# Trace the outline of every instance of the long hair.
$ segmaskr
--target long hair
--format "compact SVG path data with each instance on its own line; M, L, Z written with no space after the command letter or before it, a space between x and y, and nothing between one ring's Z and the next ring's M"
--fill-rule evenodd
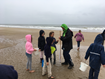
M51 37L51 35L55 32L51 31L49 34L49 37Z

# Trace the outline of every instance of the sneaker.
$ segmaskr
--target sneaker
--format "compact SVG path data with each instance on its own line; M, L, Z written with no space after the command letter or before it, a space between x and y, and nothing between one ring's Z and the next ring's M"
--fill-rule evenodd
M63 61L62 65L68 65L68 63L64 62Z

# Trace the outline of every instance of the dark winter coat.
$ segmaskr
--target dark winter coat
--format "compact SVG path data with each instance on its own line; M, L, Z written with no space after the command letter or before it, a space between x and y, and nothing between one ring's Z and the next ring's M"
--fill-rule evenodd
M40 30L39 35L40 33L40 37L38 39L38 48L41 49L42 52L44 50L45 42L45 37L41 35L45 32L42 30Z
M44 52L46 57L46 61L49 62L48 60L51 56L51 48L50 48L53 41L53 38L51 37L47 37L46 40L47 43L44 48Z
M69 29L68 29L65 35L65 37L61 36L62 45L62 49L65 51L68 51L72 49L73 48L72 41L73 32Z
M54 45L58 43L54 37L52 37L54 41L54 42L51 46L55 47L57 51L56 45Z
M15 71L13 66L5 65L0 65L0 79L18 79L18 75L16 69Z
M102 34L101 34L103 38L103 42L102 45L104 45L105 35L105 29Z
M105 55L104 48L102 44L103 40L103 38L101 34L100 34L96 36L94 43L91 44L86 53L85 59L88 59L89 55L90 57L89 63L90 67L91 67L95 69L100 69L101 63L104 65L105 65Z

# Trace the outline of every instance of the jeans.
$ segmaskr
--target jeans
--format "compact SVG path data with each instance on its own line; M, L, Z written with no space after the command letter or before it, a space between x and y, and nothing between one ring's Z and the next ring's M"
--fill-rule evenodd
M77 41L77 47L80 47L80 41Z
M54 51L53 56L53 60L54 58L53 64L56 64L56 53ZM52 64L52 57L50 59Z
M69 63L70 66L73 66L73 63L71 57L69 53L71 51L63 51L63 55L65 60L65 63Z
M89 79L98 79L98 74L99 76L100 69L96 69L90 68L89 75Z
M32 54L30 54L26 53L27 59L28 60L27 63L27 67L26 68L30 70L31 70L32 58Z

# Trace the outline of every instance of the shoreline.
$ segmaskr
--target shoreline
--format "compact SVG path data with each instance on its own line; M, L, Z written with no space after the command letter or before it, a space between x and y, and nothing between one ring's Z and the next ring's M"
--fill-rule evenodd
M60 30L58 31L63 30L59 27L51 26L22 26L24 27L20 26L0 26L0 28L16 28L29 29L42 29L43 27L43 30ZM105 29L104 27L100 28L101 27L69 27L72 31L76 31L81 30L84 32L96 32L97 34L97 32L101 33L103 30L101 29Z
M32 35L34 40L33 39L33 43L37 44L38 39L39 35L39 33L40 29L35 29L29 28L31 29L27 28L12 28L0 27L0 38L2 36L7 38L8 39L14 39L14 40L22 38L23 39L24 38L25 40L25 35L30 34ZM82 32L82 33L84 36L85 42L81 42L81 45L85 46L89 46L92 42L93 43L95 38L98 33L99 35L99 32ZM60 30L48 30L44 29L45 33L45 38L49 36L49 32L54 31L55 32L55 36L54 36L56 39L57 41L60 35ZM78 44L76 43L76 39L74 39L75 34L79 32L77 31L73 31L73 36L72 41L73 39L73 45L74 45ZM63 32L64 31L61 31L61 35Z

